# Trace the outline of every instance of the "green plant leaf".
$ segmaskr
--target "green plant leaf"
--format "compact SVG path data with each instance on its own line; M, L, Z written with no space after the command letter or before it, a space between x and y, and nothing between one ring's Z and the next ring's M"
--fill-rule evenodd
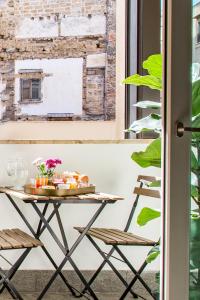
M125 79L122 83L127 84L129 84L137 86L146 86L152 89L160 90L161 92L162 88L162 82L157 78L155 76L149 75L142 76L138 74L135 74Z
M192 127L196 127L199 128L200 126L200 114L196 115L198 116L193 117L192 122ZM193 141L195 141L195 142L200 140L200 133L194 133L193 131L192 136Z
M147 150L139 152L134 152L131 157L133 161L143 168L151 167L153 167L151 166L160 168L161 166L161 138L159 138L155 140L145 149Z
M143 68L147 70L150 75L154 76L160 80L162 83L162 68L163 70L162 63L162 55L160 54L155 54L150 56L149 55L148 59L143 62Z
M161 120L161 116L157 114L152 114L144 118L133 122L128 130L128 132L132 132L137 133L148 131L153 131L160 132L162 127Z
M148 263L152 263L160 254L160 244L159 244L155 246L149 251L147 258L146 259L147 264Z
M149 184L148 186L151 187L161 187L161 180L156 180L158 181L155 181Z
M194 82L192 86L192 115L194 116L198 116L196 115L200 114L200 80L198 80Z
M148 101L139 101L138 103L133 106L144 109L159 109L161 108L161 104L160 102Z
M198 191L198 187L193 185L191 185L191 195L192 197L197 198L199 194Z
M199 165L198 167L198 161L193 151L191 149L191 165L192 171L194 171L198 170Z
M197 286L191 287L190 286L190 291L189 300L199 300L200 298L200 292L198 284Z
M156 210L146 207L144 207L141 211L137 218L137 223L139 226L143 226L147 224L149 222L160 217L161 215L160 211Z

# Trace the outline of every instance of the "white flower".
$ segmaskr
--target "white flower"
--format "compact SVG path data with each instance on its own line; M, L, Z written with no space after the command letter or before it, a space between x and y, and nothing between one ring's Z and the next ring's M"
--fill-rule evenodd
M36 159L32 162L33 165L38 166L43 160L44 159L40 157Z

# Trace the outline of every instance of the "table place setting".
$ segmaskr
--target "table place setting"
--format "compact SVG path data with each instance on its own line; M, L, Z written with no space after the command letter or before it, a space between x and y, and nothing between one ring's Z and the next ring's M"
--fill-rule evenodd
M69 171L57 172L58 166L62 164L61 159L55 158L50 158L46 160L39 158L35 159L32 164L36 168L37 172L33 178L28 179L28 169L26 163L20 158L9 160L7 167L7 172L8 176L12 177L14 182L13 190L19 191L23 191L27 194L33 195L55 197L60 197L71 196L95 193L95 185L89 183L89 178L88 176L77 171Z
M77 248L92 226L102 213L108 204L113 204L122 199L122 197L95 191L95 185L90 184L88 176L77 172L65 171L59 173L57 169L63 162L59 159L49 159L45 160L39 158L34 160L33 164L37 171L34 177L28 179L28 169L26 164L23 159L14 159L9 161L7 165L7 174L14 179L14 186L10 187L0 187L0 193L5 195L12 206L25 224L32 237L40 243L44 254L48 259L52 265L54 270L53 274L41 291L38 300L42 299L47 292L57 276L60 276L63 282L74 297L84 296L86 298L88 297L71 285L62 273L64 266L68 261L84 286L87 286L87 281L79 268L75 263L73 259L73 255ZM63 219L60 213L60 208L68 204L80 205L96 205L96 209L87 220L85 228L69 247L68 242L69 234L65 231L63 221L68 219ZM61 263L56 262L52 257L50 244L46 244L42 239L43 235L47 230L51 238L62 252L61 259ZM36 218L39 218L36 228L33 224L33 218L29 219L24 213L23 206L19 204L20 200L25 205L30 205ZM55 219L61 235L61 237L55 230L55 223L50 222ZM95 299L97 298L94 292L89 286L88 291L91 296ZM77 224L80 222L77 218ZM11 276L7 278L11 280ZM29 180L28 184L25 183Z

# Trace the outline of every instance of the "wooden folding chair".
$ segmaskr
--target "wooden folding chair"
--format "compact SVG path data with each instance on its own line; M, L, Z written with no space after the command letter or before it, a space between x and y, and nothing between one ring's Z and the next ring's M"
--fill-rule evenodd
M160 191L152 189L147 186L143 187L146 183L150 183L156 181L156 177L150 176L145 176L139 175L137 181L140 183L139 187L135 187L134 192L136 196L124 230L115 229L111 228L91 228L88 232L86 236L102 257L104 259L102 263L84 288L82 292L84 294L95 280L103 268L107 263L125 286L126 290L120 298L120 300L124 299L130 291L134 298L138 298L138 296L132 289L136 281L139 280L140 282L152 297L154 300L155 298L151 289L141 276L142 272L143 272L147 265L146 258L141 266L138 271L132 266L132 264L126 257L120 249L119 246L140 246L153 247L157 245L159 241L154 241L135 235L132 233L128 232L135 212L139 201L140 196L144 196L156 198L160 198ZM116 259L120 259L113 256L114 250L119 254L120 258L130 269L134 273L134 278L129 285L110 260L111 257ZM113 246L112 247L108 254L101 250L101 249L93 238L102 241L107 245ZM82 233L84 229L83 227L73 227L80 233Z
M4 271L0 266L0 287L1 285L0 293L2 293L5 288L6 288L14 300L15 299L23 300L23 298L22 297L13 284L11 280L21 265L28 254L31 250L31 249L39 246L43 246L43 244L38 240L32 237L19 229L6 229L0 231L0 252L4 250L10 250L25 249L25 250L14 264L11 264L1 253L0 255L7 263L11 265L11 267L9 271Z

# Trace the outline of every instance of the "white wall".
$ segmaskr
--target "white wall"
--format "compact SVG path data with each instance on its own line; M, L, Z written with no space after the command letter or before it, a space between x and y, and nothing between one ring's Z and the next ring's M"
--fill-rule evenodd
M138 174L159 175L159 170L152 168L144 170L140 168L132 162L130 157L133 151L140 151L145 148L145 144L84 144L82 145L72 144L66 145L0 145L1 167L0 179L2 184L9 184L5 169L8 159L17 156L24 157L31 169L31 175L34 170L30 163L37 157L41 156L45 158L52 157L59 157L64 161L63 170L78 170L89 175L92 183L95 183L98 191L116 194L123 196L126 200L107 206L94 226L123 228L126 222L134 198L132 193ZM73 226L85 226L97 208L97 205L62 205L61 212L65 228L71 246L78 234L73 228ZM96 269L101 259L90 243L85 238L74 255L75 260L81 269ZM0 195L0 228L11 228L19 227L28 232L26 227L4 195ZM34 249L23 265L23 269L51 269L52 267L48 260L40 249ZM160 224L158 219L147 226L139 228L134 221L131 230L135 233L153 239L158 239ZM132 261L136 266L140 265L148 251L147 249L130 247L124 250ZM63 256L54 243L49 237L49 233L45 233L42 237L56 261L60 262ZM32 208L29 204L25 204L19 201L18 203L26 217L36 226L38 220ZM150 206L154 208L160 208L160 200L143 198L140 204L137 212L144 206ZM158 268L158 262L149 265L149 269L154 269ZM117 262L118 269L124 269L126 265ZM10 251L7 255L11 259L17 255ZM57 229L54 221L53 226ZM102 243L100 245L107 249Z
M82 16L78 17L67 17L62 19L61 22L61 36L77 36L92 35L105 34L106 32L106 17L103 15L98 15L94 16L91 16L91 18L86 17Z
M44 73L53 75L45 77L42 81L42 103L26 104L20 104L21 111L19 115L23 114L34 115L45 115L49 113L72 113L80 115L82 114L82 104L83 70L83 58L69 58L67 59L55 59L47 60L49 59L23 60L17 60L15 63L15 72L17 75L20 69L42 69ZM16 77L15 88L15 93L16 97L15 101L16 105L20 100L20 79Z
M61 36L76 36L95 35L106 34L106 17L103 15L92 15L91 17L77 16L70 16L60 19L61 28L60 32ZM54 37L59 37L59 24L53 15L50 19L44 16L42 20L38 18L32 19L28 17L23 18L18 21L15 34L17 38L31 38Z
M15 34L17 39L18 38L33 38L52 37L57 37L58 35L58 24L53 16L51 19L44 18L46 19L40 20L37 18L33 19L25 17L27 18L21 18L21 19L18 23Z

